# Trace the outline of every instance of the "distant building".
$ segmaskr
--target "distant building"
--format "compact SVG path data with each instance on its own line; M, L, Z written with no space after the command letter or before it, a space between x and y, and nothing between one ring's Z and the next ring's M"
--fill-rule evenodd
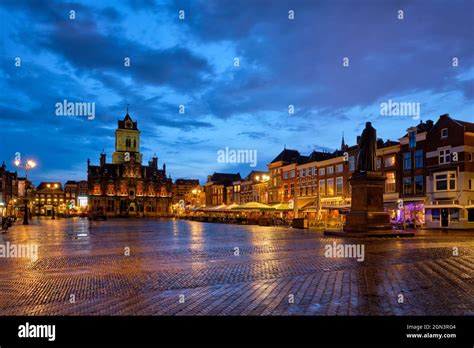
M115 133L115 151L112 157L112 163L106 163L106 153L101 153L99 165L91 165L88 159L88 187L89 209L93 212L102 212L109 216L154 217L168 215L170 211L172 192L172 180L166 176L166 167L164 163L162 169L158 169L158 159L156 155L149 161L148 165L142 165L142 155L140 151L140 132L135 121L134 122L127 112L123 120L118 120L118 127Z
M206 206L216 206L229 203L228 198L227 191L227 187L232 186L233 182L241 180L240 173L216 173L208 176L208 180L205 185L206 202Z
M2 163L0 170L0 216L12 216L16 215L15 206L18 200L18 185L17 183L18 179L17 172L12 172L7 170L5 163Z
M62 214L66 212L66 206L64 196L64 192L62 184L58 181L54 181L52 182L42 182L37 186L35 191L34 208L34 214L40 216L52 216L54 210L54 214Z
M186 195L192 191L197 189L199 186L199 180L195 179L176 179L173 185L173 198L172 200L174 204L178 203L182 200L186 205L191 203L187 201L186 200Z

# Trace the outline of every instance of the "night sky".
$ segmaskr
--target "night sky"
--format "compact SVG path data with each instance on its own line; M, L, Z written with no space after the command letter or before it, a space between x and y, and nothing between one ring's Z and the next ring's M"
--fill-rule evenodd
M198 178L203 182L211 172L239 172L245 176L251 169L262 170L286 146L308 155L314 149L332 151L340 146L342 131L351 146L367 121L372 121L381 138L397 140L407 128L420 122L408 116L380 116L380 103L389 101L421 103L421 120L436 119L447 112L455 119L474 121L474 1L309 1L246 0L216 1L88 1L70 2L2 0L0 4L1 39L0 46L0 160L13 170L14 153L20 151L23 159L34 158L39 164L29 175L35 184L43 180L86 180L87 158L97 165L103 148L110 162L114 146L114 132L119 118L123 118L130 103L129 112L141 131L141 149L145 163L155 152L173 178ZM258 164L253 169L247 164L217 163L217 151L225 148L258 150ZM95 103L96 118L56 116L55 104L64 100ZM131 67L124 67L124 57L130 57ZM452 57L458 57L459 67L452 67ZM179 10L185 10L185 20L179 20ZM349 67L343 67L343 57L349 57ZM294 20L288 19L288 10L294 10ZM21 67L15 67L15 57L21 58ZM185 114L179 114L179 104L185 105ZM295 106L294 114L287 113L290 104ZM403 20L398 19L398 10L403 10ZM75 19L70 19L70 10L75 11ZM237 56L241 66L233 66Z

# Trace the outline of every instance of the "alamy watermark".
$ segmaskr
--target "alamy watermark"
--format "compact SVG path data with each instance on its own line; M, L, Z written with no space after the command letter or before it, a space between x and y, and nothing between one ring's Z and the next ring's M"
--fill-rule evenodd
M28 258L34 262L38 259L38 245L34 244L13 244L8 241L4 244L0 244L0 258Z
M356 258L358 262L363 262L365 259L365 248L364 244L337 244L336 242L332 242L334 243L325 245L325 251L324 255L328 258Z
M82 116L86 117L90 120L95 120L95 102L71 102L64 99L63 101L55 104L55 112L56 116Z
M410 116L416 120L420 118L420 102L395 102L390 99L386 102L382 102L380 105L380 115L385 116Z
M229 149L229 147L224 148L226 149L221 149L217 151L217 163L249 163L250 167L256 167L257 163L257 150L243 149Z

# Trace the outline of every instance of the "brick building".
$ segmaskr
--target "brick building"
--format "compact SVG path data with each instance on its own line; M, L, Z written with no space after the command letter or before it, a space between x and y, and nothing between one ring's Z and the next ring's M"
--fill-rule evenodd
M172 192L172 180L166 176L166 167L164 163L162 169L158 169L158 159L156 155L146 165L142 165L142 155L140 151L140 132L135 121L134 122L127 112L123 120L118 120L118 127L115 134L115 151L112 157L112 163L106 163L106 153L101 153L99 165L91 165L88 159L88 189L89 207L92 212L101 212L109 216L152 217L168 215L170 211Z
M434 228L474 228L474 123L457 120L446 114L441 116L427 134L426 143L426 190L427 202L425 206L426 216L426 226Z

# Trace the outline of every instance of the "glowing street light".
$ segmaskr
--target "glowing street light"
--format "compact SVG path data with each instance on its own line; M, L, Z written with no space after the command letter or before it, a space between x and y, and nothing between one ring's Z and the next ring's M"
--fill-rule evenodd
M29 224L28 217L28 201L29 201L27 197L28 195L28 188L27 184L28 180L28 170L36 167L36 162L32 160L27 160L25 165L23 166L22 167L20 159L15 159L14 163L16 167L25 169L25 187L24 208L24 214L23 225L27 225Z

